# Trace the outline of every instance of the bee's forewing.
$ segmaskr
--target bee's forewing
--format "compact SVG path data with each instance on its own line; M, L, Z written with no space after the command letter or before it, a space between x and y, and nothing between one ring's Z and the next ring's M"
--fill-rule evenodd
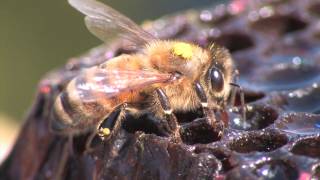
M156 83L165 83L171 79L171 75L163 73L141 70L105 70L96 68L88 69L88 70L79 76L75 78L75 81L74 81L77 92L83 102L90 102L94 101L98 98L103 98L107 99L115 97L119 95L120 93L132 91L144 88Z
M138 45L142 45L155 39L155 37L149 33L144 30L131 20L127 17L119 12L108 6L102 3L95 0L69 0L69 4L82 13L86 15L85 21L87 26L91 33L92 33L100 39L106 42L118 36L122 36L133 43Z

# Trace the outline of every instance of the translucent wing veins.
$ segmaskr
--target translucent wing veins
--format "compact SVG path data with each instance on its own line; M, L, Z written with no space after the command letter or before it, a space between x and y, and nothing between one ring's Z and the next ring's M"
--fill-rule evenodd
M99 70L95 68L94 69L90 69L76 78L75 81L75 85L78 94L81 99L85 102L95 101L98 98L111 98L116 96L120 93L139 89L144 88L156 83L164 83L172 79L172 75L163 73L147 71L139 70L140 71L126 70Z
M116 33L124 37L132 42L136 44L144 44L150 41L155 39L155 37L149 33L145 31L130 19L119 12L108 6L102 3L95 0L69 0L70 5L82 13L86 15L85 21L87 26L91 33L92 33L105 42L108 41L115 36Z

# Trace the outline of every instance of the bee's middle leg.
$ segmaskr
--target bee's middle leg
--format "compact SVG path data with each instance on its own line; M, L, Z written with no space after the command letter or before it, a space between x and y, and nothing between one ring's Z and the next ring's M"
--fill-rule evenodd
M218 122L216 118L213 110L208 107L208 100L203 87L202 86L199 82L196 82L194 86L196 91L196 93L201 103L202 108L205 116L208 120L211 125L219 130L219 135L217 136L222 136L223 134L224 127L224 123L220 121Z
M157 93L160 104L161 108L162 106L163 112L164 114L168 123L170 130L173 134L175 140L177 141L181 141L181 139L179 131L180 127L177 120L176 116L173 114L173 110L172 109L168 98L164 91L160 88L158 88L157 90L156 88L156 93Z

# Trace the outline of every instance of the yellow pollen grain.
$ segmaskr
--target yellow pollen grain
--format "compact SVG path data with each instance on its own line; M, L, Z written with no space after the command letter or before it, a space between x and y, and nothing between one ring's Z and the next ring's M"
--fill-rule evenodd
M111 133L109 128L102 128L100 131L101 135L103 136L107 136Z
M191 45L187 43L180 42L175 44L174 43L173 50L174 55L179 56L180 56L185 59L191 59L193 55L192 48L192 46Z

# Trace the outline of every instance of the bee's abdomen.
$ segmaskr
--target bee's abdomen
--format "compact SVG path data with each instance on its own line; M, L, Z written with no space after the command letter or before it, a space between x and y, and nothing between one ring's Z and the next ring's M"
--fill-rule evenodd
M64 134L65 133L70 133L70 131L74 131L79 132L87 131L97 126L97 125L106 115L110 113L111 109L110 106L107 106L98 100L98 97L96 101L88 102L84 102L79 95L78 91L73 87L74 83L71 81L65 91L61 92L56 99L53 110L52 115L51 128L56 132Z

